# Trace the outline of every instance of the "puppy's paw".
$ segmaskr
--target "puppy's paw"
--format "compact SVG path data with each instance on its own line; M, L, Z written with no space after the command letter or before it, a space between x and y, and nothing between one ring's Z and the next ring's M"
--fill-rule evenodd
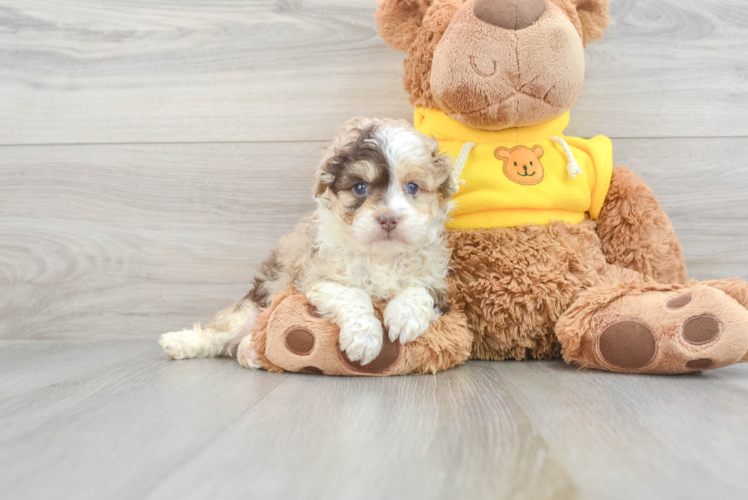
M340 349L346 352L347 357L351 361L360 361L363 366L376 359L381 350L383 342L383 330L380 322L374 315L362 315L360 316L354 316L340 325L341 329L339 337Z
M404 300L399 298L394 298L387 306L384 313L384 322L388 330L388 336L393 342L399 339L401 344L403 344L413 341L422 335L428 330L430 322L434 320L436 315L433 308L433 302Z
M237 351L237 360L241 366L251 369L261 369L262 367L258 359L251 339L251 335L247 335L239 345Z
M200 348L200 341L197 333L193 330L181 330L183 331L172 332L163 334L159 340L159 344L170 357L175 360L190 359L196 357Z

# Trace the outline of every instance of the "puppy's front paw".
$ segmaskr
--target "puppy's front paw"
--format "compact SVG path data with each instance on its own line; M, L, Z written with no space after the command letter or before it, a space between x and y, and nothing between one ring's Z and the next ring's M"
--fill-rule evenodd
M374 315L361 315L363 316L354 317L340 325L341 329L339 337L339 342L341 350L345 351L347 356L350 361L360 361L363 366L376 359L381 350L383 342L383 330L380 322Z
M399 338L401 345L412 341L423 335L428 330L430 322L435 318L435 313L433 309L433 304L418 304L420 303L404 300L400 300L396 298L389 303L386 308L384 314L384 322L388 330L388 337L394 342Z

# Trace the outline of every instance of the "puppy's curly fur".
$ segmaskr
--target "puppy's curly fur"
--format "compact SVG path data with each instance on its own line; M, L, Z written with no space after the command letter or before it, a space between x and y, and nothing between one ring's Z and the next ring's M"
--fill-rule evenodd
M301 221L292 234L281 239L278 247L263 264L251 290L242 301L218 313L209 326L164 334L159 343L173 359L232 355L237 345L250 334L257 314L271 303L271 297L291 286L302 292L324 316L332 318L340 327L340 346L351 361L371 362L379 354L383 341L383 325L375 316L373 303L384 307L384 324L391 339L406 343L421 336L445 308L447 288L446 280L450 253L447 247L444 227L454 186L451 174L451 159L439 153L437 142L421 134L405 121L357 119L346 123L326 150L317 169L314 193L317 203L317 212ZM238 357L242 366L259 368L260 364L245 343Z

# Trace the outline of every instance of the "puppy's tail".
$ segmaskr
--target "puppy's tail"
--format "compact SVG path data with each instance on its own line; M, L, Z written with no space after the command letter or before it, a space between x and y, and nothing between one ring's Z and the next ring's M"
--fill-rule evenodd
M250 333L259 309L254 303L247 301L232 306L218 313L211 323L204 328L197 324L192 328L163 334L160 338L159 343L166 353L173 359L177 360L206 357L233 356L236 346Z

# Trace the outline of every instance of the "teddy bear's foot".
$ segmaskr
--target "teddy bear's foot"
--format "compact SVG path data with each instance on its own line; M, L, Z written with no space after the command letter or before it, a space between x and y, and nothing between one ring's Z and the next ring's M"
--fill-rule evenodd
M386 331L383 337L383 344L379 354L371 363L363 364L359 361L352 361L340 347L339 340L340 328L331 320L320 316L314 307L308 303L304 295L294 291L286 291L273 299L273 304L258 316L251 340L245 339L239 349L239 357L246 342L251 346L259 365L269 370L331 375L353 375L378 376L417 373L433 373L462 363L469 357L472 343L472 338L466 327L464 316L455 313L443 317L432 323L428 331L416 340L405 344L390 339ZM381 322L382 310L377 309L377 317Z
M584 292L557 323L557 333L562 344L562 353L566 361L585 367L628 373L684 373L723 367L748 360L748 310L741 300L742 293L748 299L748 284L733 279L717 282L699 283L693 282L687 285L662 285L650 283L621 283L616 285L596 287Z

